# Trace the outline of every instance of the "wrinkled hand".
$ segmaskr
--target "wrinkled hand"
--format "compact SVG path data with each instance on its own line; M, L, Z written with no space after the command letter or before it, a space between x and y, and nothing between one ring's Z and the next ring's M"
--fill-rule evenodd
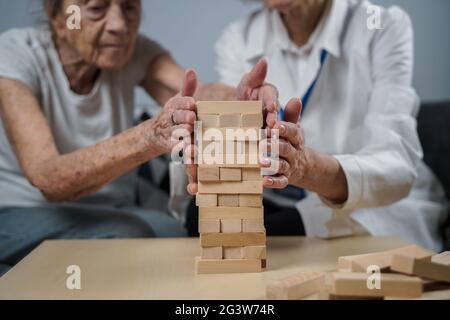
M155 139L154 144L155 148L160 148L160 153L163 154L172 151L172 149L180 144L180 138L190 136L193 132L196 119L196 103L192 96L196 89L197 81L195 73L191 70L186 72L182 93L172 98L167 102L162 110L156 117L152 119L153 133L152 139Z
M245 74L237 88L237 100L261 100L263 103L263 112L266 125L275 121L278 117L279 106L278 101L278 91L275 86L272 85L265 82L268 70L268 64L265 59L261 59L248 74Z
M268 168L272 166L278 169L273 176L264 176L264 187L275 189L282 189L286 187L290 184L296 184L304 177L306 170L306 163L305 142L303 130L300 125L301 103L299 99L295 98L290 100L285 109L285 121L274 121L269 125L271 128L279 130L279 155L278 160L270 159L263 159L261 162L262 167ZM270 142L267 150L270 151Z

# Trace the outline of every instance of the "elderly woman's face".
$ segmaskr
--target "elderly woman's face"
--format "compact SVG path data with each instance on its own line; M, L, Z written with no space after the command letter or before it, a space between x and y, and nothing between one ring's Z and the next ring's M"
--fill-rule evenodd
M64 11L71 5L75 4L79 6L81 10L81 30L70 30L61 24L57 24L57 33L58 37L64 37L67 42L75 49L85 62L96 65L99 69L118 69L126 65L133 54L141 17L141 0L64 0Z

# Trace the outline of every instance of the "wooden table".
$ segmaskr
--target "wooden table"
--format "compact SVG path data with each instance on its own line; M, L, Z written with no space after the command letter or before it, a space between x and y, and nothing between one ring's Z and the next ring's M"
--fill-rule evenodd
M0 279L0 299L264 299L267 283L299 271L331 271L336 269L338 256L366 253L396 248L409 244L399 239L392 237L372 237L366 236L331 240L297 237L268 237L268 269L260 274L194 275L194 257L199 254L199 239L159 239L113 240L57 241L46 241L37 248L14 268ZM81 290L67 290L66 285L66 268L71 265L78 265L81 269Z

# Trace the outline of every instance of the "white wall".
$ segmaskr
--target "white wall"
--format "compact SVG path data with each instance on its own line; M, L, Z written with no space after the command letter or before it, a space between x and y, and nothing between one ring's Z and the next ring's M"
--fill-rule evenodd
M255 4L245 4L240 0L143 0L144 6L144 15L142 27L142 31L156 39L172 52L177 61L187 67L195 67L203 81L214 81L217 77L214 68L214 44L224 27L233 20L243 17L256 8ZM404 8L411 16L414 25L416 38L415 49L415 72L414 85L423 101L450 100L450 20L447 16L450 12L450 0L374 0L376 4L387 5L398 4ZM40 0L0 0L0 32L12 27L29 25L42 20L39 10ZM138 100L142 103L151 103L140 94Z

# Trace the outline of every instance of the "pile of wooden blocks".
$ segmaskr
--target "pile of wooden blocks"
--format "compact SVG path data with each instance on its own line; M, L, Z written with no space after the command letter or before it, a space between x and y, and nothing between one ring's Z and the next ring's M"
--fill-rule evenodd
M388 251L351 256L339 257L338 262L339 271L330 273L304 272L282 279L268 285L266 294L269 299L302 299L314 295L316 299L329 299L334 300L359 299L450 299L450 252L445 252L438 254L415 245L412 245ZM376 274L371 271L378 270L381 272Z
M197 274L216 273L236 273L261 272L266 264L266 236L262 203L263 183L260 167L258 163L258 145L261 138L260 130L263 125L262 103L258 101L251 102L199 102L197 106L198 121L202 124L201 130L197 125L195 134L196 145L201 157L197 157L198 161L198 182L199 186L196 203L199 208L199 226L201 249L201 257L196 258L196 270ZM228 129L250 129L256 132L256 136L234 136L230 138ZM211 152L217 161L212 164L205 159ZM214 133L220 133L224 136L215 136Z

